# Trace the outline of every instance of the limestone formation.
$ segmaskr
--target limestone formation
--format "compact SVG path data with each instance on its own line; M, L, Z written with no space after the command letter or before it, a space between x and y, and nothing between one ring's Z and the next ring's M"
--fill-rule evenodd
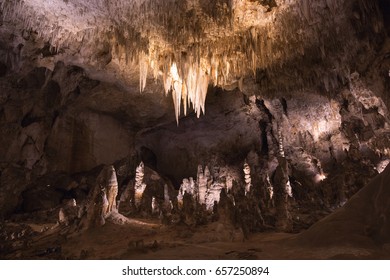
M198 201L200 204L204 204L206 203L207 187L207 183L208 179L205 175L205 172L203 172L203 167L200 165L198 165L198 171L197 175L198 181L197 179L198 185Z
M286 255L304 257L289 250L268 250L263 254L252 243L269 234L272 240L275 231L299 233L341 208L340 232L356 234L366 248L353 248L353 257L366 258L384 257L390 254L388 249L387 210L384 188L363 189L378 173L377 186L385 186L390 162L390 76L390 0L91 0L0 0L0 259L50 257L64 245L65 258L124 258L172 256L176 251L187 257L184 247L196 257L209 256L230 244L218 244L218 250L201 250L216 245L213 241L230 242L235 235L248 238L239 251L220 253L212 258L260 258L278 251ZM147 243L157 239L159 245L151 256L147 244L141 250L122 250L124 240L139 240L141 235ZM325 218L326 232L314 231L310 238L316 244L316 235L339 234ZM35 233L29 241L19 237L27 223ZM340 248L330 248L320 257L333 259ZM354 212L361 216L358 225L346 222L355 221ZM313 250L311 257L319 257Z
M214 205L219 203L220 198L220 194L221 190L226 188L225 184L224 184L220 182L213 182L207 191L205 203L206 207L207 210L211 211L214 209Z
M92 189L91 189L87 199L85 213L83 213L82 222L83 227L86 228L98 226L103 226L105 223L105 219L113 212L117 212L116 204L116 200L118 189L118 185L115 170L113 166L106 166L102 168L102 169L96 180Z
M270 181L270 179L268 173L266 173L264 178L263 181L266 185L266 188L268 196L268 200L269 202L268 207L273 206L274 196L274 188Z
M135 194L134 193L134 198L135 206L138 208L140 206L144 191L145 191L146 185L143 181L144 179L144 164L141 160L141 162L137 168L136 169L136 173L134 190Z
M288 200L289 194L290 189L288 185L289 181L289 169L287 159L283 157L278 157L278 162L279 164L276 169L273 179L274 191L275 201L275 205L277 212L277 223L276 227L283 231L292 231L292 223L291 216L289 210L289 204Z
M197 192L195 183L192 177L188 178L190 179L184 178L179 190L177 198L180 208L183 204L183 202L184 194L187 193L194 197L196 197Z
M134 187L135 185L134 180L129 180L125 188L122 192L120 196L118 208L118 211L122 213L127 213L134 212L135 208L134 199L135 192L134 194Z
M113 211L117 211L117 203L116 203L118 191L118 184L117 179L116 172L113 166L110 166L108 170L108 177L106 188L107 197L108 201L108 205L107 214Z
M152 198L152 202L151 206L152 210L152 214L155 215L160 213L160 210L159 205L156 199L157 198L153 196Z
M245 180L245 195L250 192L251 187L252 183L251 181L250 168L246 161L244 164L244 170L243 168Z
M168 186L167 184L164 184L164 192L163 207L165 211L169 212L171 211L173 207L172 200L170 198Z
M79 209L78 207L75 199L70 199L69 201L65 202L64 206L60 208L58 216L58 221L59 223L67 226L71 224L77 220L78 216Z
M96 186L92 191L89 197L88 202L86 208L86 214L84 215L82 223L84 228L90 228L102 226L105 224L105 219L108 207L108 201L106 195L105 189L100 185L96 185Z

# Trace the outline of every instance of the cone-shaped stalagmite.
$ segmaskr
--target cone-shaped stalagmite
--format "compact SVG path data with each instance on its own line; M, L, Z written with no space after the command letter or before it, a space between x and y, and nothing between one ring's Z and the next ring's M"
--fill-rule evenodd
M275 172L273 179L274 190L275 204L277 211L277 222L276 226L279 230L286 231L292 231L292 221L291 216L289 212L288 205L288 199L289 195L288 190L289 177L288 176L289 172L289 168L288 163L286 158L279 156L278 159L279 164Z
M143 182L144 178L144 164L142 161L136 169L135 185L134 190L134 194L135 206L138 208L140 206L143 194L145 190L146 186L147 185Z
M87 228L97 226L101 226L105 224L105 218L113 211L117 211L116 204L116 199L118 191L118 186L116 174L115 170L113 166L105 166L102 170L97 178L95 187L91 190L89 195L88 200L86 207L86 215L84 216L83 227Z
M107 214L113 211L117 211L116 200L116 199L118 192L118 185L117 178L115 170L113 166L110 166L108 169L106 189L107 201L108 199L108 205Z

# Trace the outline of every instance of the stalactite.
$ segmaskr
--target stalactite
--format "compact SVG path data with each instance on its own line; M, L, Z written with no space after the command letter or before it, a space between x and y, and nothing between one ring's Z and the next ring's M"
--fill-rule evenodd
M140 92L143 92L145 88L146 84L147 77L148 73L148 62L147 57L143 51L141 51L139 57L140 76L139 86L140 88Z
M321 0L321 4L317 5L311 0L289 1L283 4L286 8L278 10L278 17L265 12L261 3L246 5L246 1L233 1L222 10L208 14L203 10L198 1L182 4L176 1L164 1L160 3L151 0L137 1L114 1L97 0L93 9L86 3L78 2L78 14L73 17L59 16L55 21L46 12L55 8L60 10L59 14L69 12L76 8L76 3L59 1L46 1L37 8L36 1L2 0L0 8L4 20L18 21L24 29L36 31L37 37L49 42L57 51L73 46L76 41L78 48L94 44L109 43L112 47L112 52L120 62L122 59L139 64L139 87L141 92L145 90L149 69L156 80L162 78L166 94L171 93L175 109L176 122L182 113L187 114L188 108L192 106L197 116L205 113L205 102L209 85L225 87L233 86L243 90L243 78L251 74L256 77L257 68L266 70L271 82L273 75L278 75L285 62L306 55L312 45L319 45L321 55L330 57L334 49L342 49L347 60L359 50L340 45L343 36L334 36L335 32L339 34L349 34L352 28L347 24L341 28L335 21L327 19L341 13L338 2L333 0ZM334 75L324 75L322 81L328 91L338 87L338 76L343 77L343 69L336 67ZM265 16L261 21L248 27L245 22L246 13L249 8ZM360 2L362 13L375 13L367 0ZM327 6L324 17L313 23L316 9ZM303 77L298 74L299 78L295 83L303 85L305 81L312 81L313 77ZM323 65L321 73L329 73L327 66ZM282 89L287 89L285 84L272 86ZM95 8L100 12L98 18L93 14ZM78 19L77 25L73 24L72 19ZM111 21L115 16L116 22ZM322 24L325 28L318 28Z

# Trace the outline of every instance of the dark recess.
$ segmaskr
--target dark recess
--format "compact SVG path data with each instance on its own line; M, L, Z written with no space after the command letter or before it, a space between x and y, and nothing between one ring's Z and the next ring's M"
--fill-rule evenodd
M379 0L379 7L381 12L383 16L383 20L385 29L388 35L390 36L390 0Z
M43 89L44 90L42 90L45 101L45 104L48 109L56 107L60 105L61 98L60 87L58 83L54 81L49 81Z
M280 101L282 105L284 114L287 116L287 103L286 99L282 97L280 100Z
M261 133L261 154L264 155L268 155L269 149L268 145L267 132L266 130L268 125L265 121L261 120L259 123L259 125Z
M7 66L4 64L0 62L0 77L4 77L7 73Z
M26 114L23 118L21 122L21 126L24 127L26 127L33 123L38 122L42 119L41 118L33 115L32 112L30 112Z
M141 155L141 159L145 165L155 170L156 170L157 164L157 158L154 152L150 149L146 147L142 146L140 151Z

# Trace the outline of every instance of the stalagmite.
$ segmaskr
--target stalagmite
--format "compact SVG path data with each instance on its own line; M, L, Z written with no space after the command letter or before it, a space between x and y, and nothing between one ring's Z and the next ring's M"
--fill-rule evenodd
M245 183L245 195L250 192L252 182L251 184L251 181L250 168L246 161L245 160L243 171L244 171Z
M207 179L205 175L204 174L203 169L201 165L199 165L198 168L198 175L197 173L198 182L197 180L198 186L198 200L199 204L204 204L206 203L207 185Z
M204 177L207 181L206 180L207 184L207 188L211 188L210 187L213 181L213 178L211 176L210 170L208 166L206 165L204 169Z
M266 184L266 188L268 196L267 198L268 200L268 207L273 207L274 205L274 190L273 186L270 181L270 179L268 173L266 173L264 183Z
M89 202L86 208L86 213L83 218L82 224L85 229L98 226L103 226L105 223L105 213L107 213L108 201L106 195L105 188L98 184L94 188L91 192L89 198Z
M160 210L159 207L158 203L156 199L157 198L153 196L152 198L152 202L151 206L152 210L152 214L158 214Z
M283 142L283 138L280 127L278 127L278 141L279 151L279 155L278 160L279 158L279 157L284 159L283 162L285 162L288 164L286 159L285 158L285 154ZM290 197L294 196L293 195L291 184L287 175L287 181L285 185L284 186L285 191L288 195ZM280 160L279 163L280 165Z
M230 193L232 189L233 185L233 178L229 175L227 175L226 178L226 185L227 193Z
M163 206L165 211L170 211L172 210L170 197L169 195L168 186L166 183L164 186L164 201Z
M117 211L116 196L117 198L118 190L118 185L117 178L115 170L113 166L108 167L108 178L107 182L106 189L108 204L107 214L113 211Z
M115 170L113 166L105 166L101 171L99 175L96 180L95 186L90 192L88 196L86 207L86 211L82 219L83 228L87 228L95 226L101 226L105 224L105 220L113 211L117 212L116 199L118 192L118 184Z
M145 191L146 185L143 181L144 179L144 164L141 160L141 162L139 165L136 169L136 173L134 191L134 198L135 206L138 208L140 206L144 191Z
M197 193L196 186L194 181L192 177L188 178L190 179L184 178L182 183L177 197L179 206L182 207L183 203L183 199L185 194L186 193L194 197L196 197ZM168 199L166 200L169 201L169 195L164 193L164 199ZM167 189L164 189L164 192L167 191Z
M289 206L288 199L289 195L288 191L288 187L287 185L289 181L288 177L289 175L289 169L287 160L283 157L278 156L278 160L279 164L276 169L273 180L275 201L275 204L277 212L277 228L283 231L291 231L292 227L292 223L291 216L289 210Z
M65 203L64 207L61 207L59 211L58 221L59 223L67 226L71 224L78 216L78 212L79 208L78 209L76 201L75 199L71 199Z
M281 157L285 157L284 147L283 143L283 139L281 131L281 129L279 126L277 130L278 134L278 142L279 154Z
M215 203L218 203L220 199L220 196L221 190L225 188L225 185L221 183L217 182L213 182L209 188L208 188L205 201L206 207L207 210L212 211L214 207Z

